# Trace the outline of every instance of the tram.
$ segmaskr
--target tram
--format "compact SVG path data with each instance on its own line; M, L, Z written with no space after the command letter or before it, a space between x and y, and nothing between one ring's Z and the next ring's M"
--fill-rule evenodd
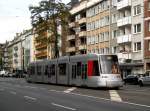
M34 82L47 83L65 85L81 86L94 87L101 87L118 88L123 86L123 84L120 72L117 55L92 54L84 54L86 55L67 56L61 57L57 59L50 60L46 60L34 62L30 63L28 67L28 74L27 78L26 78L28 82Z

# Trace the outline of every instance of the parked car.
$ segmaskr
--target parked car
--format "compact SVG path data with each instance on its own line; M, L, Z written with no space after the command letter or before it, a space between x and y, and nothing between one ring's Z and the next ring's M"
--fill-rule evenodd
M139 78L139 84L141 87L145 85L150 85L150 75L149 74L145 74Z
M4 70L3 70L1 71L0 72L0 76L3 77L8 77L8 72Z
M124 80L125 85L126 83L130 84L134 84L137 85L139 81L139 77L136 75L135 75L131 74L133 75L128 75Z

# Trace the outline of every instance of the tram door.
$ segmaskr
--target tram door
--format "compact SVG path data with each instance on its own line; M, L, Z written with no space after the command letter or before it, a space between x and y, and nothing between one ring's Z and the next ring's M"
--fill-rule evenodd
M49 83L48 72L48 65L46 65L48 64L44 65L43 72L43 79L44 83Z
M82 80L82 85L85 85L86 87L87 83L87 77L88 79L87 74L87 63L85 62L82 63L81 78Z
M42 76L43 69L42 65L37 65L36 68L37 69L36 72L37 70L36 75L36 82L43 82L43 74Z
M70 80L72 81L70 81L71 85L77 85L76 81L77 83L77 63L72 63L71 68L71 72L70 70L71 74Z
M82 73L81 75L82 69L82 63L80 62L72 62L74 63L70 63L72 64L71 67L71 72L70 70L71 74L71 78L70 76L71 84L72 85L74 85L79 86L83 84L82 77Z

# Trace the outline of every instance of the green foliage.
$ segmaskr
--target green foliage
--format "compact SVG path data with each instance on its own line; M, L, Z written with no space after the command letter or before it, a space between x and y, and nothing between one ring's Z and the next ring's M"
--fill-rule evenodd
M59 0L58 1L54 0L44 0L40 2L38 6L30 6L29 9L31 13L31 22L33 27L36 28L37 28L39 24L44 23L45 23L45 26L48 31L49 29L52 34L50 38L49 36L48 43L52 43L52 41L55 45L55 56L56 58L59 57L58 40L59 35L58 33L57 26L60 25L61 25L64 29L67 24L68 26L68 19L70 15L68 7L63 3Z

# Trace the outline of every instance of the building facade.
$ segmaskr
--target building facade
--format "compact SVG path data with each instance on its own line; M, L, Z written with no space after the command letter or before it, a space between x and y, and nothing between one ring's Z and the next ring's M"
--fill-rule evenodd
M33 51L32 46L32 42L33 36L31 28L30 30L25 30L21 33L22 43L22 69L25 71L27 71L27 68L30 62L32 62L32 53Z
M13 42L11 41L9 41L8 45L7 49L8 47L8 64L9 70L7 71L12 72L13 72Z
M4 44L0 44L0 70L4 69L3 68L3 62L2 59L3 61L3 57L4 51L3 50Z
M3 46L3 58L2 56L3 68L5 70L9 70L8 61L8 42L6 40L6 42Z
M48 21L44 21L38 24L37 25L37 26L33 28L33 51L34 49L33 56L33 61L35 61L47 59L51 59L55 58L55 50L56 52L55 43L56 39L52 31L53 26L49 24L52 24L52 21L50 20L46 20ZM61 26L61 21L58 20L57 23L57 34L58 32L57 39L57 44L58 48L59 56L66 55L66 39L67 33L66 26Z
M145 48L144 52L145 64L145 71L150 71L150 1L148 0L144 0L144 30L145 28L144 33L144 50Z
M79 3L71 8L70 12L72 16L71 17L69 27L69 34L67 38L68 42L67 50L67 54L70 55L90 53L109 54L117 54L119 59L120 64L123 75L125 76L129 74L143 74L144 72L144 39L143 41L144 35L144 22L143 18L144 14L144 4L143 0L88 0L80 0Z

